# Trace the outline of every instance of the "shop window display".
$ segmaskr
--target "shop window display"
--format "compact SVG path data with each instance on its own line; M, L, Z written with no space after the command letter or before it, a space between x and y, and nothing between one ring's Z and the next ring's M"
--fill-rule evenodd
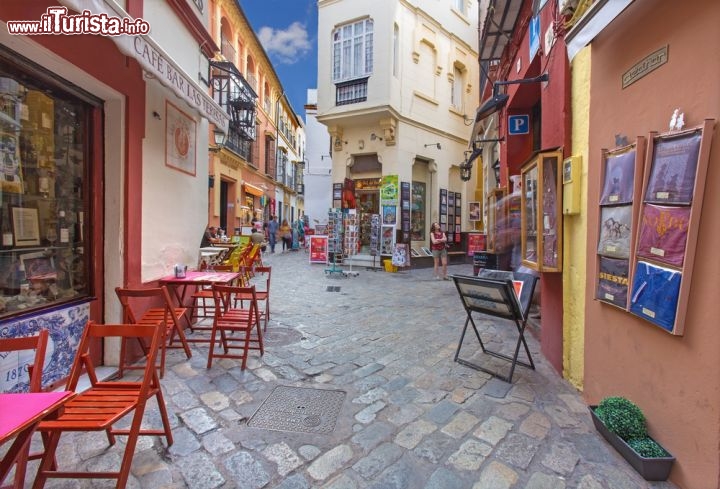
M88 188L88 125L90 106L64 90L62 86L39 81L47 78L18 67L0 57L0 195L2 205L0 220L2 238L0 250L0 319L89 295L87 256Z

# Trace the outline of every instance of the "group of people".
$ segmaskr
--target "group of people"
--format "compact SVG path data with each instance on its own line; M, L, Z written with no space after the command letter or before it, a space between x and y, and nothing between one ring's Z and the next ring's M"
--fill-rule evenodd
M252 222L253 231L250 238L253 244L260 244L262 251L266 251L268 246L270 253L275 253L275 247L279 240L282 244L282 251L296 250L304 245L305 233L305 227L304 222L301 218L297 219L293 226L288 223L287 219L283 219L281 223L278 223L276 216L271 216L269 221L261 224L260 221L254 218ZM227 237L222 229L210 225L206 230L201 241L200 247L208 247L220 242L227 241Z

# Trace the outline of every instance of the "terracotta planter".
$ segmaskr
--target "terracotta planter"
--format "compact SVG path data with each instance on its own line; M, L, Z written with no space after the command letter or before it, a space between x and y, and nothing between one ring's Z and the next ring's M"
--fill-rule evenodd
M593 422L596 428L604 437L630 464L645 480L652 481L664 481L668 478L672 465L675 460L673 456L653 458L647 458L643 457L636 452L621 438L607 429L600 419L596 416L594 411L597 406L589 406Z

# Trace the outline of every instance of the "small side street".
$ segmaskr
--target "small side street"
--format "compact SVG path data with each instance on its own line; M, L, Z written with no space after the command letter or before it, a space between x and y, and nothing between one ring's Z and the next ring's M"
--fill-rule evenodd
M193 358L187 361L181 350L169 350L167 372L161 381L176 442L168 450L160 437L141 437L135 454L128 488L351 489L489 489L512 488L541 489L673 489L673 483L646 483L595 431L583 398L547 364L533 335L526 335L537 370L517 366L512 385L452 361L466 316L453 282L432 280L432 268L390 273L360 269L358 277L327 276L323 265L311 264L303 251L265 255L272 268L272 317L267 331L265 355L254 352L244 373L236 361L223 359L206 369L207 345L193 343ZM344 393L334 426L330 420L328 433L283 431L248 426L249 421L279 385ZM60 463L102 470L119 464L119 447L108 448L105 433L63 435L58 453ZM494 350L514 347L513 324L477 318L484 339ZM110 488L110 481L52 480L46 488ZM270 425L291 420L304 405L281 405ZM468 335L463 352L477 362L487 364L490 357L472 354L478 342ZM325 423L332 404L309 406L319 421ZM154 400L146 415L148 425L160 426ZM450 274L472 274L472 265L452 265ZM499 362L497 368L507 368L507 362ZM37 467L31 462L28 475Z

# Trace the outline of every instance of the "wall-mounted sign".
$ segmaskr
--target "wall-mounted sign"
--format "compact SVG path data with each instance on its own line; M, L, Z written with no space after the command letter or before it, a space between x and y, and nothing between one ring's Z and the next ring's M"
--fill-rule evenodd
M629 86L656 69L668 62L668 44L644 58L623 74L622 79L622 87L623 89Z
M508 116L508 133L511 135L520 135L529 133L529 115L526 114L522 115L512 115Z
M530 34L529 39L529 60L533 59L539 50L540 44L540 16L536 16L531 19L529 26L529 30Z

